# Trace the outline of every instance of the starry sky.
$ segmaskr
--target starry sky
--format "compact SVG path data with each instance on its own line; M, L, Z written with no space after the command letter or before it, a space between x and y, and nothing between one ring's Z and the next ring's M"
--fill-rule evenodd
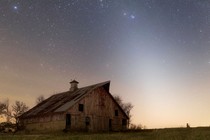
M69 90L69 83L73 78L80 82L79 87L85 86L109 80L111 80L111 93L119 95L123 98L124 102L131 102L134 106L132 113L132 122L136 124L140 124L144 125L148 128L175 127L185 126L187 122L192 126L210 126L210 86L210 0L0 0L0 100L3 101L9 97L11 104L16 100L23 101L32 108L35 104L35 101L38 96L43 95L47 98L53 94Z

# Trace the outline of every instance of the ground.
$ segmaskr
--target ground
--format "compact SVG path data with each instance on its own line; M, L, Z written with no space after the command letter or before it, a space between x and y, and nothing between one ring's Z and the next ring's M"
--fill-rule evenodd
M17 134L2 134L0 135L0 139L7 140L38 140L36 139L43 140L210 140L210 127L201 127L199 128L175 128L163 129L147 130L143 130L139 132L131 132L103 133L96 134L84 133L64 133L44 134L32 134L28 135L16 133Z

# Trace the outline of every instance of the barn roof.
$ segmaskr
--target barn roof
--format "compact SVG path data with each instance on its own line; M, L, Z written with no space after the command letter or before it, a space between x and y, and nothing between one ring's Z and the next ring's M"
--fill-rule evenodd
M93 85L81 88L76 89L78 90L72 91L68 91L60 93L53 95L39 104L35 106L31 109L20 116L20 118L27 118L37 116L43 116L51 113L55 113L64 112L66 111L76 103L80 100L88 93L89 93L95 89L103 86L105 90L109 93L112 99L114 99L113 98L109 92L110 81L105 81L107 82L100 83ZM124 114L124 112L118 104L117 104L123 112ZM114 101L116 102L115 99ZM126 113L125 115L127 116Z

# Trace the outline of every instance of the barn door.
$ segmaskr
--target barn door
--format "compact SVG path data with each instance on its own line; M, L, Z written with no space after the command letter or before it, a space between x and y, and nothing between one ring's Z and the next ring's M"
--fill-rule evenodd
M71 125L71 114L66 114L66 129L70 129Z
M112 131L112 119L109 119L109 131Z

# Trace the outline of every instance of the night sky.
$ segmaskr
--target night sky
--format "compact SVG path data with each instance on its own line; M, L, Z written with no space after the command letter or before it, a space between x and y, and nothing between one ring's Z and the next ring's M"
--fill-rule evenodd
M191 126L210 125L210 14L210 0L0 0L0 102L9 97L11 104L16 100L23 101L32 108L35 104L35 99L42 94L46 98L53 94L69 90L69 83L73 78L80 82L79 87L85 86L111 80L111 93L119 95L123 98L125 102L131 102L134 106L132 113L133 115L132 119L133 123L145 125L149 128L168 127L176 127L185 126L188 122Z

